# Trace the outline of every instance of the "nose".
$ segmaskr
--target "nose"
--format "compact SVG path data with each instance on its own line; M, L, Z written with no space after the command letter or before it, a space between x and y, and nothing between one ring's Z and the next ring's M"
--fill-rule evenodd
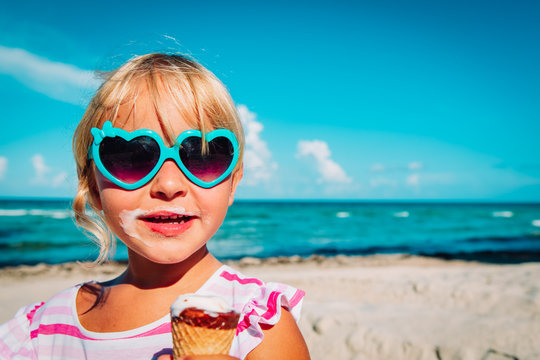
M186 195L189 187L189 181L182 172L174 161L169 159L165 161L160 169L151 182L151 186L150 190L153 197L159 198L165 200L171 200L178 197L182 197Z

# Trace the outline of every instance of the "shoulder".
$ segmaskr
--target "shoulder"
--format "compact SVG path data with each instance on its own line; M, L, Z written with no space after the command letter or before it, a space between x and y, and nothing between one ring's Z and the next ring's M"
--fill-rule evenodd
M280 359L285 358L299 360L310 360L309 350L306 343L299 329L295 320L289 311L283 310L278 322L273 326L264 328L263 333L264 337L262 342L246 355L246 360L267 359L273 358Z
M228 266L223 266L205 290L228 300L231 304L240 314L235 340L230 354L243 359L248 353L261 344L267 333L272 334L289 333L289 327L298 330L296 323L299 319L305 292L289 285L272 282L265 282L258 278L246 275Z
M37 337L39 329L41 323L48 318L61 316L62 313L66 313L71 307L69 299L72 297L78 287L71 287L53 296L46 302L39 302L24 306L18 310L13 318L0 326L0 357L4 358L30 359L34 358L33 339Z
M75 311L75 301L78 291L83 284L80 284L66 289L54 295L49 299L37 310L32 322L31 327L36 329L42 322L53 323L73 323L73 315Z
M237 270L227 266L222 266L202 289L201 293L220 296L228 300L230 304L234 307L236 311L243 312L248 308L258 307L259 309L266 308L265 317L270 320L271 313L279 312L281 305L290 311L296 319L300 316L299 312L305 293L304 291L285 284L273 282L266 282L256 277L246 275Z
M42 324L65 323L73 323L73 316L75 309L75 298L81 285L77 285L66 289L54 295L45 302L43 302L25 307L23 307L16 315L24 314L27 319L31 337L36 337Z

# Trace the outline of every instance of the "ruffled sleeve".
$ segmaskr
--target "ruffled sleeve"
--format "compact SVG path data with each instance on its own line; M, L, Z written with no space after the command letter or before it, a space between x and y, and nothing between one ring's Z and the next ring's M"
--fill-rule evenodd
M288 310L297 322L299 321L302 304L305 292L290 286L278 283L261 283L251 298L246 302L244 307L241 312L235 340L231 349L230 355L244 359L247 354L262 342L264 335L261 327L270 326L277 324L281 316L282 308Z
M30 325L37 309L43 305L43 303L36 303L21 308L17 312L14 318L0 326L0 358L5 359L38 359L34 351L30 334Z

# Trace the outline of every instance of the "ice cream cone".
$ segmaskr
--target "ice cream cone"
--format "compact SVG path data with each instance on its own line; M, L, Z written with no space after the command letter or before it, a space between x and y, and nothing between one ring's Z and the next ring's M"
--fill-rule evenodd
M171 308L171 327L173 343L173 354L174 360L185 355L202 355L221 354L228 355L236 330L239 314L230 309L227 304L221 306L217 308L213 305L209 306L206 298L202 301L198 295L195 300L186 300L186 295L183 295ZM221 303L224 300L217 298Z

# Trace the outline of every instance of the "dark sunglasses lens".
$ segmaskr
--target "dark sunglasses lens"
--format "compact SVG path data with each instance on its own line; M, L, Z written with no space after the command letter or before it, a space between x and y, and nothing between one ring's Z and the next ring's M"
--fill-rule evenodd
M106 137L101 143L99 149L99 156L104 167L117 179L123 182L131 184L140 180L146 176L154 168L158 161L160 156L160 150L159 145L153 138L146 136L141 136L128 141L120 137Z
M182 162L193 175L204 182L210 182L220 177L228 168L233 160L234 150L233 146L229 139L223 137L219 137L214 139L208 143L208 151L203 154L201 150L202 139L198 137L189 137L182 142L180 150L180 157Z

